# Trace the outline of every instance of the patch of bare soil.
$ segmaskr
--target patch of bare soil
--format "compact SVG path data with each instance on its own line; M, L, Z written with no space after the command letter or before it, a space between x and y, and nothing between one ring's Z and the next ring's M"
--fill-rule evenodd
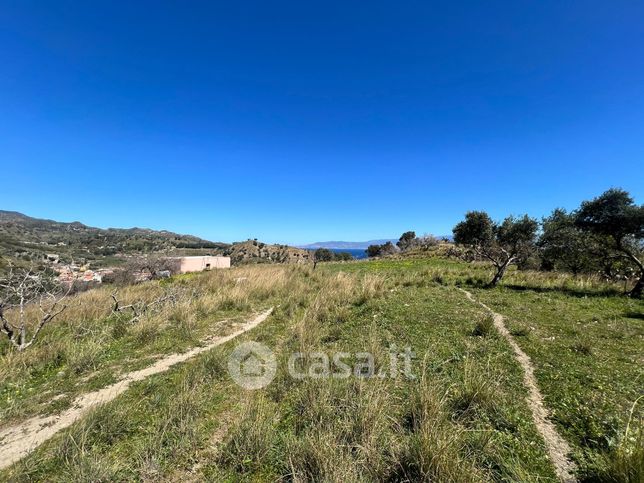
M176 364L186 361L204 352L223 344L252 329L268 318L273 308L259 314L254 318L236 327L234 331L226 336L214 337L204 340L203 345L181 354L172 354L161 359L146 368L125 374L118 382L96 391L78 397L73 403L71 408L55 415L34 417L17 425L0 429L0 469L3 469L18 461L49 439L62 429L66 428L81 418L91 409L97 406L111 401L127 390L132 383L143 380L149 377L166 371Z
M528 390L527 402L532 414L533 420L546 445L549 456L555 468L558 478L563 482L577 482L575 475L576 466L568 457L572 449L557 431L554 425L549 419L548 411L544 405L543 398L538 387L534 372L534 367L528 355L521 349L505 326L503 316L493 311L487 306L473 297L471 293L463 289L459 288L467 297L471 301L480 305L492 315L496 329L508 342L514 351L516 359L524 370L524 384Z

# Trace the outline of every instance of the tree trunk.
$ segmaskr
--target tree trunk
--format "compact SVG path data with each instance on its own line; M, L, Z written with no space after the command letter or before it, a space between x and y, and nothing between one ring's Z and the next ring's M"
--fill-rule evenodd
M636 284L633 288L628 294L630 297L637 298L641 298L643 294L644 290L644 264L629 250L620 245L617 247L632 261L636 264L640 272L639 278Z
M630 297L635 298L642 298L644 290L644 273L641 273L639 278L636 284L633 288L628 294Z
M497 267L497 271L494 277L490 283L489 282L489 287L495 287L502 278L511 262L514 260L514 257L509 257L504 263Z

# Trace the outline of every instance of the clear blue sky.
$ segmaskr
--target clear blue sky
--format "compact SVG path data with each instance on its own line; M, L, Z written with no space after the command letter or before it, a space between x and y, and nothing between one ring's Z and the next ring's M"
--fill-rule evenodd
M334 239L351 240L396 237L406 229L444 234L470 209L486 209L496 218L525 212L540 217L558 206L570 208L614 185L629 190L641 204L644 197L644 3L636 1L369 1L83 2L0 1L0 209L18 210L30 215L106 227L142 226L195 234L213 240L230 241L256 237L269 242L300 243Z

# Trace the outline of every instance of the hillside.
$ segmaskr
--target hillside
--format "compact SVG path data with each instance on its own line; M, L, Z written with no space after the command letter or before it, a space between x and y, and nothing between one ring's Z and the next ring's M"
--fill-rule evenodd
M274 245L268 244L255 240L249 240L244 242L234 243L224 251L224 255L230 256L233 264L252 263L304 263L309 261L310 252L306 250L285 245Z
M623 286L561 273L510 270L498 288L482 288L491 275L491 265L432 257L311 266L258 264L133 285L117 294L123 306L145 307L145 315L137 319L129 310L114 311L113 287L102 287L70 297L67 310L44 328L35 345L22 353L13 349L5 336L0 342L0 431L0 481L465 481L470 482L641 481L642 407L634 404L641 395L642 301L621 296ZM233 245L239 250L271 250L251 241ZM41 312L34 306L27 314L30 334ZM242 366L250 353L260 365ZM20 315L7 311L12 321Z
M63 262L71 263L72 259L77 263L90 264L94 267L102 267L118 265L131 256L154 254L175 255L188 255L209 254L230 256L233 264L254 263L300 263L308 260L309 251L284 245L272 245L253 240L229 244L205 240L195 236L178 234L166 230L159 231L137 227L128 229L114 228L103 229L89 226L77 221L67 223L35 218L16 212L0 210L0 257L11 260L17 264L57 257Z
M97 265L117 264L120 256L152 253L185 251L189 252L202 251L221 253L229 245L208 241L194 236L134 227L128 229L112 228L104 229L92 227L76 221L68 223L30 217L21 213L8 211L0 211L0 256L21 260L41 260L48 254L59 256L61 260L70 262L72 258L77 261L92 262Z

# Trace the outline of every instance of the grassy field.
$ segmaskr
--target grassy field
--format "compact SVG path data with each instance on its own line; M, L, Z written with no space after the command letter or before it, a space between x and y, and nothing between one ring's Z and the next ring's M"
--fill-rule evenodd
M573 448L581 481L638 481L642 476L642 405L634 405L642 388L644 303L619 296L619 287L557 274L510 272L498 289L480 288L489 275L488 267L436 258L321 264L318 268L268 265L179 277L163 283L148 283L124 289L119 296L125 303L174 294L136 322L111 312L109 288L81 294L59 322L44 330L42 340L23 354L16 354L3 342L0 363L0 427L32 415L58 411L68 406L76 395L104 386L125 372L145 366L164 354L186 350L210 335L228 333L232 323L272 306L275 313L255 330L177 367L138 383L117 399L97 409L0 474L0 480L25 481L113 480L222 481L556 481L554 471L525 401L522 371L507 343L489 323L489 315L455 288L459 284L504 317L516 340L533 361L538 382L557 428ZM286 369L291 353L372 353L378 373L389 366L392 352L409 348L414 354L411 379L396 371L396 377L292 378ZM259 341L277 353L277 377L265 388L250 392L236 385L227 372L227 357L239 342Z

